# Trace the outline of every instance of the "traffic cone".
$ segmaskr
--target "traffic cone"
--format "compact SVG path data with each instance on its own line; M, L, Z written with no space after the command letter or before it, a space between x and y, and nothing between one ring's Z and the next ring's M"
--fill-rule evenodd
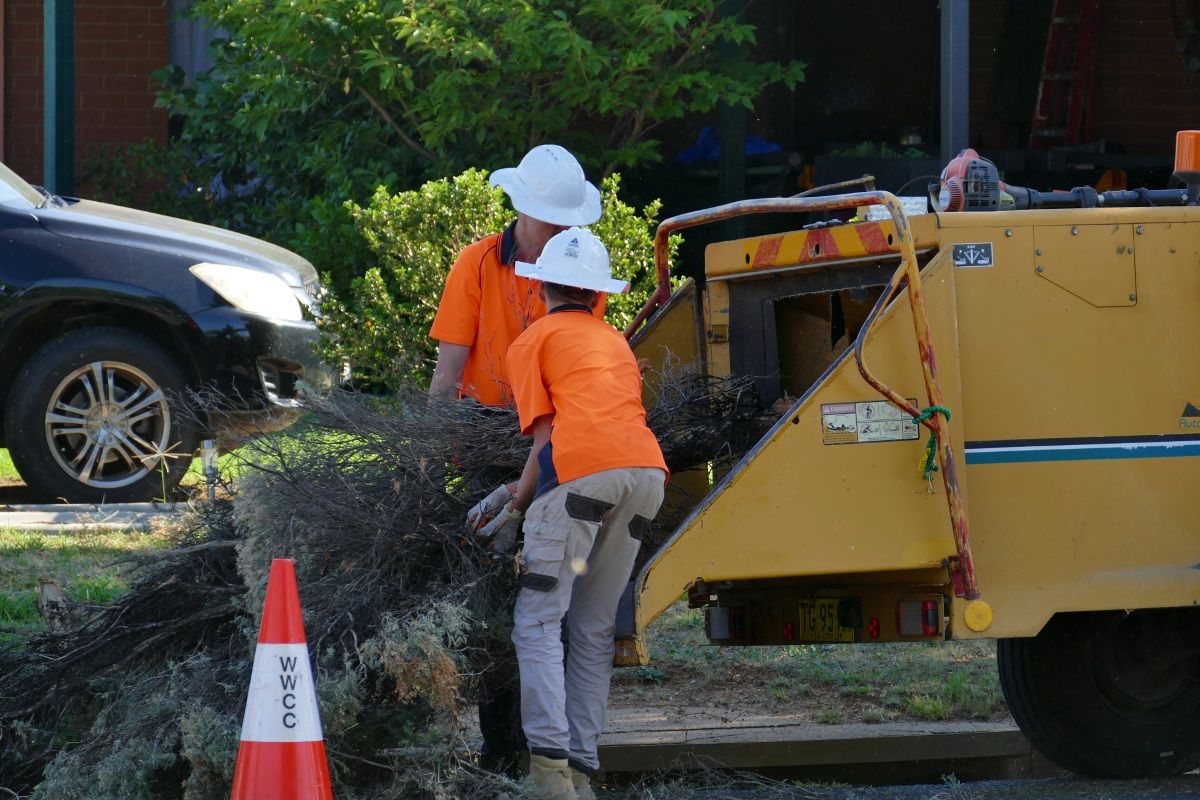
M274 559L271 566L235 771L231 800L332 800L332 793L315 692L304 632L293 560Z

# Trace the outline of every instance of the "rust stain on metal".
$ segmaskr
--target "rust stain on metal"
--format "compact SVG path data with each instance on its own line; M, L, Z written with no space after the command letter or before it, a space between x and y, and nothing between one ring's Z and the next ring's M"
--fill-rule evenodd
M902 290L906 289L913 316L914 330L925 381L929 406L945 406L939 380L914 246L903 210L896 198L889 193L880 192L878 200L889 210L893 219L902 260L900 265L862 327L855 342L855 356L860 373L866 381L894 405L915 417L920 414L905 399L870 373L863 359L863 345L871 328L884 308ZM961 580L961 588L955 583L956 594L967 599L977 599L980 595L974 569L965 502L959 486L955 460L946 420L941 414L935 414L922 423L935 434L939 462L957 554L951 568Z

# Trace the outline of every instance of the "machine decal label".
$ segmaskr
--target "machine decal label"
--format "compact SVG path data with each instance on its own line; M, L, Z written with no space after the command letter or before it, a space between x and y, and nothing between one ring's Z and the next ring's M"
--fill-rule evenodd
M983 243L965 243L953 244L952 255L953 262L956 267L972 267L976 268L993 266L993 245L989 242Z
M1179 425L1180 429L1189 429L1193 428L1200 429L1200 408L1189 402L1187 402L1180 416Z
M918 439L918 427L907 413L882 400L822 404L822 440L827 445L912 440ZM909 398L910 405L916 405L915 398Z

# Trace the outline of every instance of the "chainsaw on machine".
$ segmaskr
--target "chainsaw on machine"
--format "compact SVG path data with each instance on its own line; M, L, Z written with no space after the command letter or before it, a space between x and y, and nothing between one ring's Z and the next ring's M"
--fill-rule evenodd
M931 198L937 211L947 212L1074 208L1195 205L1200 191L1200 176L1188 170L1176 170L1176 175L1186 184L1182 188L1153 190L1149 189L1115 190L1099 193L1090 186L1075 187L1069 190L1045 192L1004 183L995 164L971 148L965 148L942 170L939 183L930 187Z

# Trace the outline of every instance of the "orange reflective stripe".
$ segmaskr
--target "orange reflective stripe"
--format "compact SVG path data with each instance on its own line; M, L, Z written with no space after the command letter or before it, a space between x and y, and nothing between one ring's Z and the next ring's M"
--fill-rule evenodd
M886 252L891 248L886 235L878 222L872 223L862 223L854 226L854 227L866 253L881 253Z
M763 238L757 248L751 265L754 269L774 265L778 257L783 240L782 236Z

